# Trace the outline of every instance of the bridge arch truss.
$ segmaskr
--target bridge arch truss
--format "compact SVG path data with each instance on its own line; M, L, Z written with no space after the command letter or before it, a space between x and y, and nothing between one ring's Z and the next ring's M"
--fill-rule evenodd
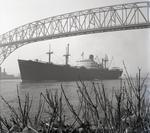
M39 41L60 38L64 37L80 35L85 34L89 34L105 32L124 30L141 29L150 27L150 2L147 1L145 2L128 3L124 4L108 6L90 9L74 12L69 13L51 17L36 21L26 24L9 31L8 32L1 35L0 36L0 66L6 58L14 51L18 48L26 44Z

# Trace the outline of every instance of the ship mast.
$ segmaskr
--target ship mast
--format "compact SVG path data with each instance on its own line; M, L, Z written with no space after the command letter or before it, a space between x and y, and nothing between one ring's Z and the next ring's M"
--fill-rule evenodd
M103 58L104 64L104 68L106 69L107 68L108 56L106 54L104 60Z
M69 51L69 43L66 48L66 54L64 55L65 57L65 64L68 65L69 57L70 56Z
M51 63L51 56L53 53L51 50L51 45L49 45L49 52L45 53L49 55L49 63Z

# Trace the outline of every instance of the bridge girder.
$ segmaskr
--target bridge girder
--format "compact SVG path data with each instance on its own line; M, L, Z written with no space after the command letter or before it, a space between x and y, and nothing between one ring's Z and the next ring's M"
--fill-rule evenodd
M14 51L18 48L26 44L39 41L59 38L78 35L105 32L114 31L135 29L150 28L150 2L148 1L146 2L139 2L123 4L96 8L79 11L65 14L47 18L29 23L25 25L16 28L7 32L7 33L0 35L0 64Z

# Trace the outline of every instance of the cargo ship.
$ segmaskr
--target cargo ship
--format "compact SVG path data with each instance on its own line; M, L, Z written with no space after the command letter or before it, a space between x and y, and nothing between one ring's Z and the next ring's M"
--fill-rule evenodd
M34 61L30 60L24 60L18 59L18 63L20 71L22 82L36 82L52 80L59 81L69 81L88 80L93 80L97 79L99 80L114 79L118 79L122 74L123 70L119 68L113 68L109 69L107 66L108 59L104 58L103 60L102 58L102 63L98 63L94 60L94 56L92 55L89 56L89 59L82 59L78 61L77 62L77 66L70 66L68 63L70 54L69 53L69 43L68 46L66 48L65 60L65 64L64 65L60 65L52 63L51 60L51 54L53 54L53 53L50 49L47 53L49 56L49 62L44 62L37 60Z

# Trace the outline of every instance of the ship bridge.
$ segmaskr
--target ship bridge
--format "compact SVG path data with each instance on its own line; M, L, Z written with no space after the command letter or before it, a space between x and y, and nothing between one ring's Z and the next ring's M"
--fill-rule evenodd
M113 31L128 30L138 29L149 28L150 26L150 2L146 1L147 2L124 3L126 4L113 5L109 6L83 10L64 14L47 18L29 23L15 28L1 35L0 36L0 66L6 58L14 51L20 47L27 44L40 41L53 39L65 37L72 36L87 34L100 33Z

